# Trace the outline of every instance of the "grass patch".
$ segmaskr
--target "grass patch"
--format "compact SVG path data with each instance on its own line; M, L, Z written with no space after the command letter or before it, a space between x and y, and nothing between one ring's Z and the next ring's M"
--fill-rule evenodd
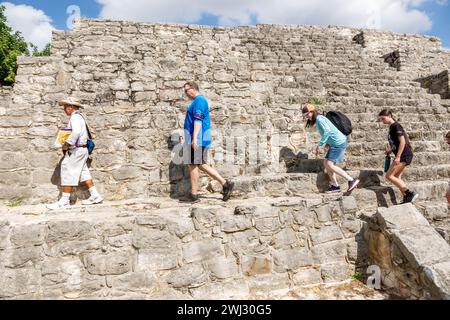
M324 98L313 97L311 98L309 103L315 106L320 106L326 103L326 99Z
M13 208L14 207L18 207L22 205L24 200L23 198L14 198L14 199L6 201L5 202L6 206Z
M354 280L362 281L363 279L363 274L359 272L356 272L350 277Z

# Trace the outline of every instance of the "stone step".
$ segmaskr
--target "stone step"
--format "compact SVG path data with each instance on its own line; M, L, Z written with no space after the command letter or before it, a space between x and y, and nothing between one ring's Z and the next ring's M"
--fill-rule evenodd
M450 244L450 206L447 202L425 201L419 201L415 203L416 207L441 236Z
M450 151L435 153L437 152L420 152L414 153L414 156L412 164L414 167L418 167L444 165L450 165ZM347 168L370 168L377 167L377 164L379 164L380 168L383 167L385 156L383 153L378 155L374 155L352 156L347 155L345 161Z
M318 165L314 164L316 167L308 167L309 173L289 173L271 174L251 176L242 176L234 178L235 186L234 197L241 198L248 198L264 196L278 197L295 196L300 196L304 194L313 194L328 189L329 185L329 180L327 174L322 171L315 173L310 172L318 169ZM379 185L383 178L383 172L374 170L352 170L347 172L352 176L361 180L360 187ZM215 193L221 191L221 187L217 183L213 182L206 188ZM340 181L342 184L342 189L347 190L348 186L346 181Z
M435 141L439 143L443 140L445 135L449 130L442 130L428 131L427 129L418 131L405 129L407 132L409 138L413 144L414 148L414 141ZM378 129L373 131L357 130L353 131L351 135L351 141L365 141L369 142L378 141L386 145L387 139L387 130Z

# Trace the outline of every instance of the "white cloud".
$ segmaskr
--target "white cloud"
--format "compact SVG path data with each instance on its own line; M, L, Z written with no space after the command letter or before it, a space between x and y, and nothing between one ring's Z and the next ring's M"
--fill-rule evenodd
M257 23L335 25L357 27L365 27L409 33L418 33L428 31L432 28L431 18L424 12L420 10L420 6L431 0L320 0L313 1L309 0L204 0L152 0L95 0L103 6L99 18L151 22L197 23L204 13L219 16L219 25L243 25L251 23L253 15L257 17ZM441 2L448 0L435 0Z
M8 20L8 25L15 31L20 31L27 42L31 42L40 49L43 49L45 45L51 41L51 33L55 28L51 25L52 19L46 15L43 11L28 5L17 5L7 2L0 3L6 7L5 14Z

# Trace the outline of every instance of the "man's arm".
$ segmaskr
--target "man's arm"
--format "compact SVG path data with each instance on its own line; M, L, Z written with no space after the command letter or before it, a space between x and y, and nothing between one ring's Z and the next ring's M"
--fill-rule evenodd
M73 146L75 145L81 134L84 123L82 120L81 116L79 116L75 115L74 117L73 115L70 121L71 127L72 132L68 139L67 138L66 144Z
M194 131L192 139L192 146L194 150L198 150L199 148L197 138L201 130L202 126L202 122L198 121L195 121L194 124Z

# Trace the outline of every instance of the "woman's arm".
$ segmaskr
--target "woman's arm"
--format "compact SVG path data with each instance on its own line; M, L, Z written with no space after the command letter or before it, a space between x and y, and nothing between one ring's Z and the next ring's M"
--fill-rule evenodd
M400 143L399 147L395 160L394 159L394 164L396 165L400 164L400 162L401 156L403 152L406 145L406 140L404 136L399 136L399 139Z

